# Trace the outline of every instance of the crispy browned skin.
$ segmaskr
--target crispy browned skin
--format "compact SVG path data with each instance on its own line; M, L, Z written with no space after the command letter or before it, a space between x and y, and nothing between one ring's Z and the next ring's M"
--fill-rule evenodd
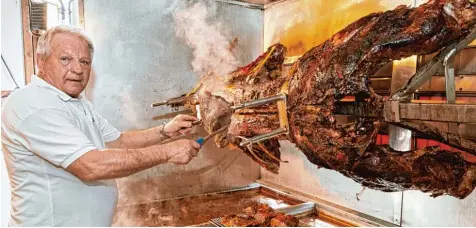
M290 215L286 215L282 213L280 213L270 220L270 222L269 226L272 227L298 227L299 225L299 220L295 217Z
M356 102L365 104L368 108L381 112L383 108L382 99L371 90L368 77L390 61L414 55L427 54L438 50L460 39L470 31L476 22L476 6L468 0L435 0L415 8L400 6L393 10L371 14L351 24L322 44L311 49L296 62L291 69L288 76L280 75L286 50L280 43L271 47L254 62L231 73L228 77L218 76L209 76L202 81L202 86L198 93L205 125L209 131L215 130L226 124L230 124L229 131L215 137L217 145L223 147L231 144L237 147L241 140L240 136L249 137L268 132L278 127L276 105L271 105L241 110L232 114L229 108L234 104L277 94L285 84L289 82L288 105L288 115L290 123L290 134L285 138L297 145L312 163L324 168L336 170L365 186L384 191L398 191L412 189L429 192L434 196L446 194L459 198L464 198L472 192L476 185L476 166L464 160L460 154L437 148L427 148L403 153L393 151L389 146L375 146L375 137L384 120L380 119L359 118L345 125L340 125L336 122L334 114L336 102L347 95L356 96ZM272 172L278 173L280 153L277 138L253 145L252 149L240 148L263 167ZM436 132L423 132L440 139ZM460 147L459 148L475 154L474 149Z
M257 226L256 222L255 222L254 218L250 217L241 217L234 214L230 214L232 215L229 215L222 217L221 222L225 227L252 227Z

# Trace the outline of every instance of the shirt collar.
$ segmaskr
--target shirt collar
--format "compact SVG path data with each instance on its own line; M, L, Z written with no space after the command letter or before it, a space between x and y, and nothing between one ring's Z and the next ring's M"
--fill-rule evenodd
M79 94L78 98L73 98L67 94L57 88L45 81L41 78L36 75L32 75L31 80L31 84L32 84L39 87L47 89L49 91L54 93L57 97L66 102L71 101L78 101L82 99L82 96L80 95Z

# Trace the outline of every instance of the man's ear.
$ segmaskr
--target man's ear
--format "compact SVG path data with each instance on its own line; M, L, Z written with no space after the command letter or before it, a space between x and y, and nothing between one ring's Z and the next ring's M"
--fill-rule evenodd
M38 55L36 55L36 62L38 69L38 71L42 70L44 66L45 62L45 60L42 56Z

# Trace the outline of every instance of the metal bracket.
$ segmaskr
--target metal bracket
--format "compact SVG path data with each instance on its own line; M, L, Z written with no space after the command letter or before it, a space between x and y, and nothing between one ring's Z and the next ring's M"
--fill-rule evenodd
M455 78L454 59L457 52L457 49L453 49L445 56L444 60L445 74L445 82L446 92L447 104L455 104L456 102L455 85ZM458 124L456 123L452 122L448 123L448 128L449 132L457 134L458 132Z
M287 95L284 93L277 94L279 95L258 99L254 100L233 106L232 109L235 110L246 108L256 107L259 106L275 102L277 102L278 113L280 124L280 128L274 130L268 133L258 135L251 138L239 137L243 139L243 140L240 144L241 147L245 147L277 136L283 134L288 134L289 130L289 127L287 113Z
M445 56L444 60L445 72L446 91L447 103L450 104L455 104L456 102L455 87L455 75L454 62L454 58L458 50L454 49L453 49Z
M461 40L448 46L441 51L426 64L415 73L403 87L391 95L390 104L385 104L387 110L384 113L386 121L396 122L400 122L400 113L398 101L409 102L411 96L422 84L431 79L431 78L436 72L443 64L445 70L446 92L447 104L456 104L455 80L454 59L457 52L458 52L464 48L476 38L476 26L474 26L468 34L468 35ZM458 132L458 123L448 123L449 132L457 134Z
M476 25L470 32L467 36L460 41L452 44L443 49L439 54L432 58L430 62L429 62L419 69L415 75L410 78L406 85L393 94L391 96L391 100L400 100L409 101L412 94L434 75L441 66L447 57L450 56L451 52L458 52L464 48L473 41L476 37Z
M244 147L247 146L269 139L282 134L287 134L288 130L284 128L280 128L267 133L255 136L251 138L245 138L243 137L242 136L243 140L240 144L240 146Z
M384 103L384 115L385 121L390 122L400 122L400 109L399 105L400 101L396 100L389 100Z

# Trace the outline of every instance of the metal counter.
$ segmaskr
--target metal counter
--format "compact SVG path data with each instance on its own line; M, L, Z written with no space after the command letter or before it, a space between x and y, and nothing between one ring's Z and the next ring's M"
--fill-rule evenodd
M353 217L337 207L321 202L317 202L298 193L292 192L281 191L279 187L271 187L262 183L254 183L247 187L226 191L175 198L131 205L126 205L118 207L114 219L113 226L185 226L205 227L219 226L221 217L228 214L239 214L247 207L260 203L266 204L278 211L294 216L300 220L300 226L318 227L349 226L372 226L389 225L384 223L380 223L376 220Z

